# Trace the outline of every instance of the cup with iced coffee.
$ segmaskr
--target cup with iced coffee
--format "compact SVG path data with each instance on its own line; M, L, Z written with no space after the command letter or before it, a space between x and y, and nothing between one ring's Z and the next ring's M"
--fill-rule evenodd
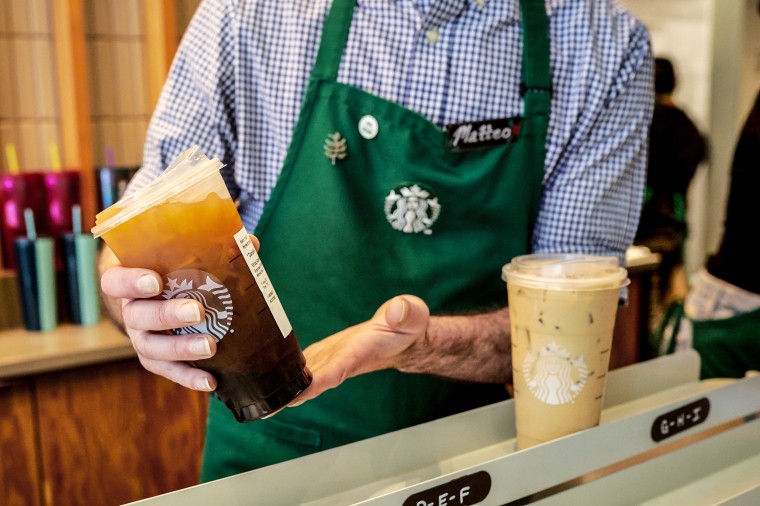
M175 334L203 333L212 336L217 342L217 352L213 357L195 362L196 366L213 374L217 380L216 394L242 423L271 415L288 404L310 384L311 376L289 320L244 226L219 171L223 165L219 160L207 158L196 146L182 154L152 183L119 201L97 215L93 235L101 237L124 266L146 268L156 271L163 277L164 287L157 299L190 298L202 302L206 319L199 324L171 330Z
M507 283L511 328L514 392L518 449L524 449L599 424L620 290L629 283L626 270L619 266L618 258L575 254L536 254L516 257L503 268L503 278Z

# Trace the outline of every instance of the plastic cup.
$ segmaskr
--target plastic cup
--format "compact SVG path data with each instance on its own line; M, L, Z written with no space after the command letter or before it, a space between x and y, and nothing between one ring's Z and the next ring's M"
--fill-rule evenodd
M218 341L215 357L194 362L196 366L213 374L217 380L216 394L242 423L271 415L289 403L311 383L311 376L293 330L219 172L222 165L218 160L209 160L196 146L181 155L151 184L126 197L97 215L93 235L103 239L124 266L149 268L163 275L164 289L157 299L196 299L204 305L206 319L198 325L173 329L174 334L208 334Z
M620 289L628 284L627 271L620 266L616 257L564 254L528 255L517 257L503 267L503 279L507 282L511 328L514 392L517 438L517 449L523 449L598 425L600 418Z

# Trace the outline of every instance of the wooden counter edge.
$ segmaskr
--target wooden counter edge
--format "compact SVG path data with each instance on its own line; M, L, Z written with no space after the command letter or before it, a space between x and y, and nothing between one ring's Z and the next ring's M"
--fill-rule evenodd
M21 328L0 331L0 380L34 375L40 373L67 369L136 357L136 354L128 338L109 321L104 320L93 326L80 326L69 324L63 324L48 332L31 332Z

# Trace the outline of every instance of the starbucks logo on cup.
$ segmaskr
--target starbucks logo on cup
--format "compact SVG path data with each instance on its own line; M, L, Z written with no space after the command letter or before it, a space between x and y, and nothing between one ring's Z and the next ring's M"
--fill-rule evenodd
M205 320L197 325L172 329L172 333L176 335L191 334L209 334L218 342L225 336L230 329L232 321L233 304L228 290L216 277L205 271L190 269L173 271L166 276L166 288L163 292L164 299L193 299L198 301L204 306Z
M523 376L530 391L539 401L552 405L559 405L572 402L582 391L588 379L588 369L583 356L572 358L569 353L555 342L551 342L548 346L543 347L536 352L529 353L523 361Z

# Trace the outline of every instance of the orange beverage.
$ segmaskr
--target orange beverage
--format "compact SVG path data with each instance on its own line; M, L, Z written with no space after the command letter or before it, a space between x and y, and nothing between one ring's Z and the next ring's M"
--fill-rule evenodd
M245 422L271 415L291 401L310 384L311 376L292 328L219 173L220 162L206 159L198 150L182 154L186 163L174 164L155 182L100 213L92 233L101 236L124 266L147 268L162 274L164 282L163 292L155 299L193 298L203 304L206 319L201 324L171 330L175 334L201 333L210 335L218 342L215 357L194 362L196 366L214 374L218 384L215 394L227 405L238 421Z

